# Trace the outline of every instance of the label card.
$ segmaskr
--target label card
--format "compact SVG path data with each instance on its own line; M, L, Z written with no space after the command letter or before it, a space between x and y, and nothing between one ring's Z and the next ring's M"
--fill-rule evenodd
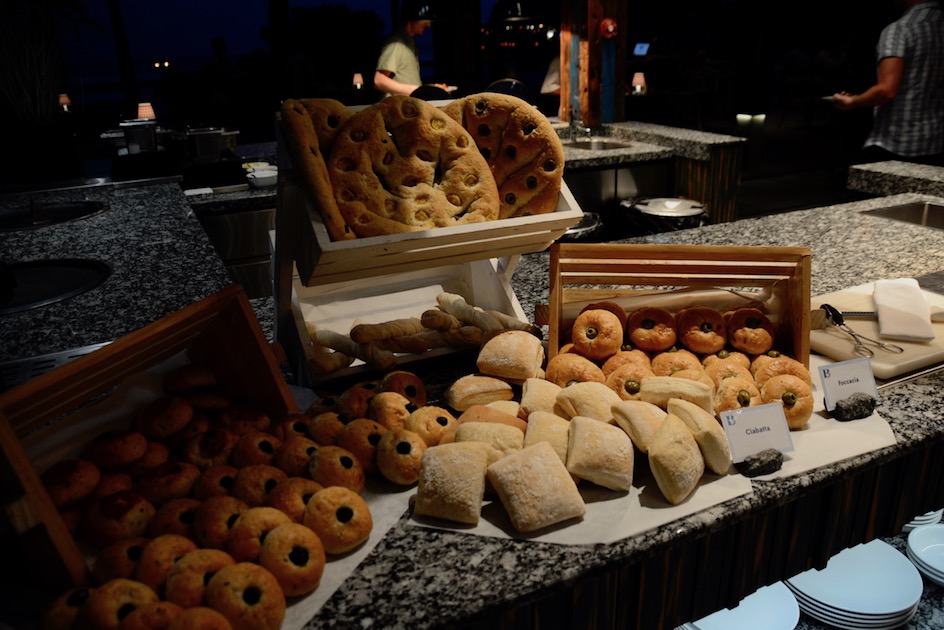
M794 447L781 402L778 402L721 412L721 421L729 442L733 462L739 463L749 456L769 448L785 453L793 451Z
M824 401L826 412L832 412L835 408L836 402L856 393L863 393L871 396L877 400L879 396L870 360L865 357L820 366L818 371L824 391Z

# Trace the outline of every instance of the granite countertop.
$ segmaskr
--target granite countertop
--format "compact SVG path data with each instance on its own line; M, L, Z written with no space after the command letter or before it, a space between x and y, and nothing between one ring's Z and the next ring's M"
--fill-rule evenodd
M53 258L92 258L108 264L112 270L110 277L101 285L82 294L46 307L0 316L0 361L19 359L111 341L160 319L230 284L230 276L190 208L177 182L129 187L107 185L0 197L0 209L28 204L30 200L52 202L85 200L105 202L107 211L80 220L36 229L0 233L0 254L5 264Z
M411 527L402 519L314 617L309 627L330 628L361 627L435 627L471 620L483 610L510 606L563 588L584 576L609 569L637 555L646 555L724 527L737 520L855 470L884 462L928 439L939 439L944 430L939 393L944 383L944 371L883 390L879 411L889 421L900 444L775 482L755 482L754 492L655 530L608 545L579 547L489 538ZM944 249L937 231L863 214L862 210L929 198L910 194L783 214L622 241L628 243L722 245L808 246L812 248L812 295L820 294L882 278L922 275L944 269ZM528 317L533 317L533 304L548 303L548 253L522 256L511 283ZM925 587L929 602L928 623L912 620L912 628L931 628L941 621L942 589ZM377 605L377 601L397 602L397 606Z
M944 196L944 167L940 167L892 160L851 166L849 170L847 184L848 189L879 195L887 195L908 192L914 192L939 196Z
M944 373L938 372L883 390L878 411L889 421L900 444L773 483L755 482L754 492L660 528L607 545L575 546L475 536L409 526L403 517L314 616L308 628L421 628L453 625L565 589L583 577L614 569L631 559L657 553L680 541L691 540L857 470L886 461L944 434L940 397ZM6 262L49 256L91 256L112 264L116 270L108 283L79 297L33 311L0 318L0 334L4 340L0 359L20 358L112 340L169 314L229 284L226 271L189 208L186 198L175 184L123 189L82 190L82 198L99 198L110 203L110 211L70 224L0 235L0 249ZM939 231L863 214L862 210L938 198L910 193L841 205L800 211L621 241L626 243L801 246L812 248L812 295L820 294L882 278L921 275L944 270L944 249ZM533 318L534 305L548 302L548 253L522 255L511 283L528 317ZM253 301L264 330L271 330L271 300ZM926 593L941 610L941 589L926 588ZM23 200L0 199L0 208ZM53 199L66 193L46 193Z

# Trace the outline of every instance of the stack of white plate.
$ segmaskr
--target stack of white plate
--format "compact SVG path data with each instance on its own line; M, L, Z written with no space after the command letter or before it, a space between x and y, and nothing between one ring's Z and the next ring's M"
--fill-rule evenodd
M794 630L799 620L799 607L796 599L784 583L780 582L763 587L741 600L735 608L724 609L695 621L679 626L680 630L757 630L761 628L765 630Z
M902 530L903 533L909 533L918 527L939 523L944 515L944 509L933 511L916 517L904 526Z
M872 629L888 630L902 626L915 614L923 592L923 582L914 564L893 547L880 540L875 540L843 551L831 558L824 569L807 571L787 580L786 584L795 596L802 611L811 617L828 625L849 630Z
M907 546L907 554L918 570L930 581L944 588L944 524L933 524L916 528L908 535Z

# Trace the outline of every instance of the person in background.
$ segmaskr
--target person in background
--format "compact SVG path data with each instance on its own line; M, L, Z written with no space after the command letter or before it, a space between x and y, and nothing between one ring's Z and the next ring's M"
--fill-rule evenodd
M883 29L876 48L878 65L876 83L860 94L853 95L843 92L834 94L834 106L841 111L869 107L875 108L872 128L864 144L862 157L865 161L900 160L944 166L944 14L938 0L896 0L904 7L904 15Z
M405 0L401 6L400 17L400 25L386 41L380 53L374 77L374 87L383 92L385 97L394 94L410 95L423 84L420 71L420 66L416 44L414 38L423 34L427 28L431 27L433 12L429 4L416 0ZM443 91L447 86L437 84Z

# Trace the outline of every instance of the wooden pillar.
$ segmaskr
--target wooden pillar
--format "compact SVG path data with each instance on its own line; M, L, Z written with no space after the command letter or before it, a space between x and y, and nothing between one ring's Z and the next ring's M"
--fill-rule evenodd
M589 126L596 127L602 123L621 121L625 115L626 22L628 14L626 3L620 0L561 0L561 120L569 120L570 108L576 109L580 120ZM615 26L615 37L605 37L601 27L604 23Z

